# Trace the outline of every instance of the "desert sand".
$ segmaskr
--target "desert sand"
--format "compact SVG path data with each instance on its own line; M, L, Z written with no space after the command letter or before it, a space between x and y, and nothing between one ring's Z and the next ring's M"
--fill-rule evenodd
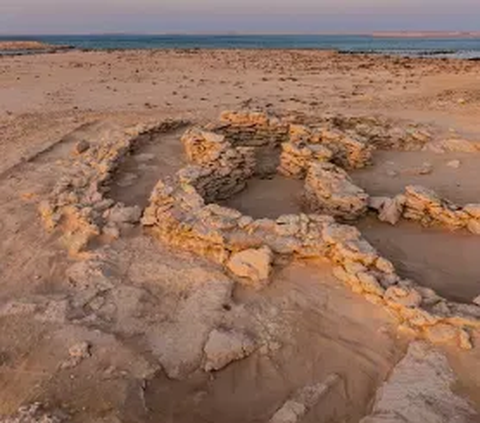
M295 116L307 125L329 121L342 131L343 117L358 117L362 125L384 127L410 141L388 146L372 135L371 160L359 168L344 166L351 182L370 196L395 198L409 186L424 186L458 206L480 203L478 179L480 128L479 62L338 54L334 52L298 51L174 50L170 51L77 52L0 57L0 283L0 422L299 422L377 423L385 421L417 423L480 422L480 338L476 319L455 314L448 322L462 328L460 340L418 327L375 293L353 288L335 277L334 263L328 254L309 257L276 253L267 266L259 257L253 269L268 273L268 281L245 283L237 262L219 260L158 235L162 220L146 225L144 209L152 207L158 180L175 184L176 174L195 160L180 139L187 130L217 122L223 110L260 110L267 116ZM369 202L352 220L344 223L357 227L363 237L393 266L398 277L434 291L450 309L478 310L474 302L480 294L480 238L472 226L453 228L431 219L428 225L402 215L394 225L383 221ZM270 172L255 172L241 192L213 201L254 219L269 220L306 213L302 199L304 180ZM107 200L104 228L85 242L76 242L77 220L89 223L94 211L78 198L87 184L72 187L69 177L94 169L101 201ZM265 149L256 160L275 171L277 150ZM45 200L61 211L64 220L45 219ZM159 122L171 122L159 130Z

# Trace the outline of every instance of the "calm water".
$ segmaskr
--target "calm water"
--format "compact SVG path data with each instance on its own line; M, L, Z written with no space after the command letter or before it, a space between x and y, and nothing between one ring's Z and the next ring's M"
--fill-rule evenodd
M290 48L313 49L332 49L347 53L363 53L396 54L412 56L431 56L471 58L480 58L480 39L442 38L417 38L413 39L399 38L380 38L369 36L347 35L80 35L57 35L53 36L35 36L15 37L15 39L32 39L51 44L69 45L80 49L146 49L179 48L236 48L240 49L249 48ZM0 41L10 39L3 36Z

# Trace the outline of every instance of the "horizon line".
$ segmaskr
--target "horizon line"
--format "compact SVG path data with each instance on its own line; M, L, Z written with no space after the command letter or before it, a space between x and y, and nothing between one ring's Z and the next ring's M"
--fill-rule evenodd
M331 35L370 36L416 37L439 36L444 36L457 37L461 36L470 37L480 37L480 30L399 30L377 31L288 31L284 32L278 31L148 31L144 32L140 31L112 31L104 32L98 31L66 33L6 33L0 32L0 37L34 37L57 36L150 36L173 35L198 35L225 36L276 35Z

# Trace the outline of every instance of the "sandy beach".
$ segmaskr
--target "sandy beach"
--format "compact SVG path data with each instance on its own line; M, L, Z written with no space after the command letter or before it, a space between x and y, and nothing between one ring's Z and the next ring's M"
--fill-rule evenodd
M380 423L384 417L412 423L480 422L480 335L477 324L480 289L480 226L444 224L429 215L430 221L408 219L408 201L393 224L381 220L388 203L410 186L422 186L437 193L440 206L423 208L461 214L479 202L480 130L479 61L346 54L311 50L194 50L70 51L20 56L0 56L0 281L0 422L225 422ZM162 222L139 223L149 207L157 206L153 192L158 180L175 181L175 173L190 164L205 165L188 153L188 143L180 140L187 129L197 126L210 133L203 142L228 139L228 125L238 131L234 118L218 124L220 114L224 111L259 110L291 134L293 115L304 132L320 125L355 138L367 127L370 159L364 166L344 166L343 159L331 159L370 200L356 219L338 221L358 228L362 237L392 265L402 282L411 281L419 301L396 307L393 300L362 289L356 291L335 277L334 266L354 266L326 256L275 253L268 263L268 285L254 286L235 273L234 265L187 248L161 238ZM310 214L301 202L304 179L257 171L236 194L209 201L259 220ZM94 180L111 207L94 219L100 231L76 250L75 225L93 215L79 193L88 182L68 180L72 172L88 169L97 170L103 179ZM445 326L434 334L428 323L416 324L403 308L426 310ZM45 223L45 204L57 194L55 206L69 217ZM257 167L274 168L267 147L257 153ZM134 218L112 217L118 204L140 214ZM431 311L425 291L452 315ZM246 134L264 133L252 122L239 125ZM409 142L381 144L385 132ZM206 238L220 237L212 228L200 228ZM125 134L134 134L118 150L112 140L127 139ZM104 164L124 153L112 169ZM373 197L385 199L375 212ZM243 146L241 136L227 147Z

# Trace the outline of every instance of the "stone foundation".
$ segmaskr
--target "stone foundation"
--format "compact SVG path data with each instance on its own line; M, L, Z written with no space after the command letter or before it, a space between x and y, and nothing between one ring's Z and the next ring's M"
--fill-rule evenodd
M474 304L456 304L438 296L435 292L400 277L391 263L380 255L361 235L355 227L337 223L333 216L343 219L355 219L366 211L369 200L367 193L354 185L344 170L326 161L329 157L344 160L348 167L365 165L368 161L370 148L362 148L363 144L339 142L342 147L330 156L324 144L306 143L294 139L283 143L283 156L304 157L304 162L297 161L299 171L293 171L291 176L300 177L304 171L306 178L306 202L315 207L323 214L284 215L276 219L254 219L235 210L217 205L212 202L235 192L234 183L241 188L255 168L255 146L238 134L240 122L235 124L237 139L229 145L228 136L201 135L195 130L195 141L185 140L185 145L193 150L188 155L202 166L189 166L178 173L175 181L168 184L160 181L155 188L142 220L144 226L150 228L154 235L164 242L209 258L235 273L240 279L254 275L251 279L263 286L263 280L268 276L270 257L287 256L303 258L327 258L333 263L335 276L370 301L388 308L399 320L403 326L416 334L437 342L455 342L465 349L472 348L468 328L480 326L480 307ZM272 126L264 115L254 114L255 120L251 128ZM310 144L323 146L320 154L296 153ZM250 127L244 113L238 119L244 127ZM302 146L291 155L290 145ZM293 133L304 135L297 125ZM286 167L287 160L282 160L280 171ZM250 144L247 148L238 146ZM231 176L238 169L236 176Z
M419 222L425 226L437 225L446 227L453 230L460 229L466 229L475 234L480 234L480 204L469 204L463 207L457 205L447 200L443 199L432 190L419 186L407 186L404 194L401 194L392 199L387 197L375 197L370 200L370 207L378 212L379 219L395 225L401 217Z
M138 206L127 207L108 198L106 186L120 163L135 145L136 140L142 135L149 134L153 135L170 131L185 125L183 121L166 121L161 123L144 126L139 126L125 130L116 126L110 126L102 131L102 136L94 143L83 141L76 145L73 150L73 156L69 163L70 172L58 181L48 198L40 203L39 210L46 227L50 230L60 227L63 233L64 240L71 254L75 254L84 250L90 242L99 236L118 232L118 226L122 224L130 224L139 222L142 212Z
M330 121L322 121L321 125L309 124L288 118L279 118L260 113L228 113L222 114L222 124L190 129L182 139L187 156L192 164L179 171L170 182L159 181L155 187L140 222L158 238L168 244L210 258L237 276L239 282L249 279L248 283L262 286L267 282L271 265L281 256L305 258L326 258L333 264L335 276L371 302L384 306L393 313L404 327L435 342L456 342L463 348L472 348L468 328L478 328L480 324L480 307L475 304L457 304L440 297L433 292L397 275L392 263L385 259L364 239L356 228L336 222L335 218L351 221L365 213L368 204L394 221L398 214L427 223L438 222L454 227L469 227L472 232L480 215L478 204L460 208L440 199L433 193L418 187L408 187L405 194L394 199L369 198L365 192L354 185L343 168L363 167L369 163L373 146L369 139L349 129L343 132ZM136 223L141 215L140 207L126 207L107 198L107 183L121 161L133 147L140 134L163 132L177 128L183 122L165 122L159 125L126 131L116 128L95 145L84 143L75 147L75 156L71 161L71 174L61 179L47 200L41 204L40 211L48 229L60 227L69 241L70 252L80 252L96 237L112 233L117 226ZM276 219L254 219L235 210L214 203L229 197L245 187L252 175L266 175L277 170L267 160L272 150L282 156L277 171L289 176L305 179L305 205L317 212L281 216Z

